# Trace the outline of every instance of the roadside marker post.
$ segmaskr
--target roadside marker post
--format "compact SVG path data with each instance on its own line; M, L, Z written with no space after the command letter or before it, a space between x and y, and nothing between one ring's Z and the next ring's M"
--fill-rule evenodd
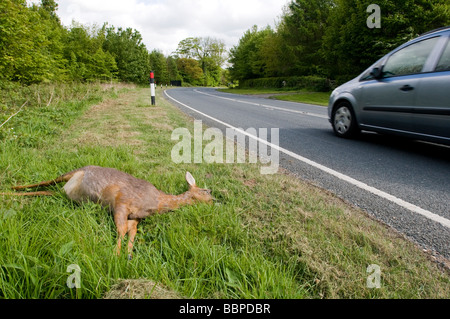
M150 80L151 96L151 105L155 105L155 84L154 73L152 70L150 73Z

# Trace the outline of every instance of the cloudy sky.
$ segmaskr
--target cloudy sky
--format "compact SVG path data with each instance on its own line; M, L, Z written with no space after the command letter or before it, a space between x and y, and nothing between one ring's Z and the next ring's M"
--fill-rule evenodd
M59 0L58 14L64 25L71 26L72 19L85 25L96 24L100 26L105 22L118 27L137 29L142 35L148 50L158 49L167 55L175 51L180 41L188 37L198 37L209 36L221 39L226 43L228 49L237 44L244 32L256 24L261 28L269 25L274 26L281 15L282 9L290 0ZM28 0L28 2L41 2L38 0Z

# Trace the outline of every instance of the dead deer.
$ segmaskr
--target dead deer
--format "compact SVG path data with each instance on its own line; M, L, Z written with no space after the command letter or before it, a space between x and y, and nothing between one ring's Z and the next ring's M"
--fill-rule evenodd
M213 198L210 190L197 187L195 180L189 172L186 173L186 180L189 186L189 190L181 195L170 195L159 190L152 184L144 180L136 178L131 175L115 169L95 166L86 166L62 175L52 181L46 181L31 185L13 187L14 190L19 190L44 186L48 186L67 181L63 188L67 196L72 200L79 203L90 201L98 203L107 208L113 213L114 219L118 234L117 245L117 255L121 250L121 242L127 233L129 238L128 248L129 256L131 256L138 223L143 219L152 215L165 213L176 209L184 205L189 205L199 202L211 203ZM37 192L11 193L1 195L27 196L54 195L51 191L41 191Z

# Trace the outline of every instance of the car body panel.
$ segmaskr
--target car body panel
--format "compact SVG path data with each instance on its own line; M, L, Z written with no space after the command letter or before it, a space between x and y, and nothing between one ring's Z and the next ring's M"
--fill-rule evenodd
M411 116L412 116L413 130L420 134L441 135L446 138L450 138L450 80L450 71L446 72L439 72L426 74L426 78L421 80L418 89L416 104Z
M401 88L408 86L412 88L417 87L419 80L412 76L387 78L380 81L374 80L368 81L362 84L361 89L361 97L359 100L360 125L376 125L392 129L407 130L412 129L410 110L414 107L416 94L417 90L402 91Z

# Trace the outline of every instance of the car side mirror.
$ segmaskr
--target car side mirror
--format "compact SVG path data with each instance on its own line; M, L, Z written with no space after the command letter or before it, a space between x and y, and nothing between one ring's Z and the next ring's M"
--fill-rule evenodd
M380 79L382 76L382 68L376 67L374 68L373 68L370 74L376 79Z

